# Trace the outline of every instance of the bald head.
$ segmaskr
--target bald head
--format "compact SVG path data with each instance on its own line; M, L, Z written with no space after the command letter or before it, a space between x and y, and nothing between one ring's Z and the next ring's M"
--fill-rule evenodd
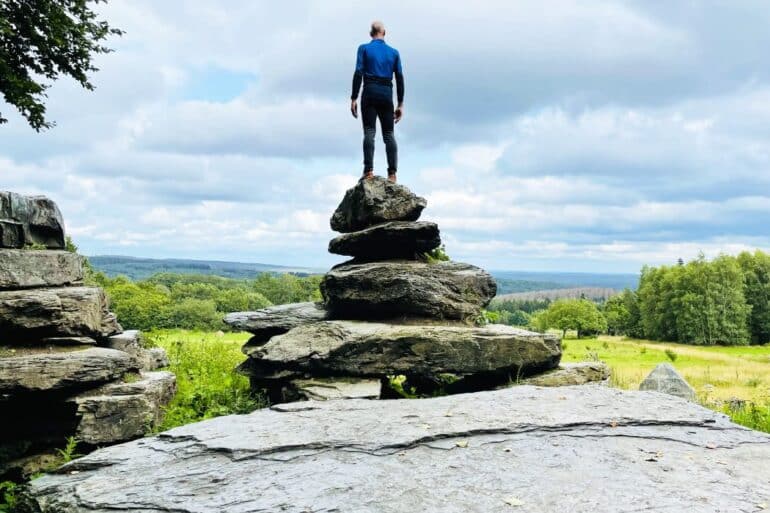
M373 21L371 25L370 32L370 36L373 38L381 38L385 36L385 28L384 24L380 21Z

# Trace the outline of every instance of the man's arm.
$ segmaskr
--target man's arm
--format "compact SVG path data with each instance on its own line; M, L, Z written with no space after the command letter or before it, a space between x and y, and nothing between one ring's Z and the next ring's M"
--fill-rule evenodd
M360 45L358 49L357 56L356 66L353 77L352 86L351 100L357 100L359 93L363 77L364 65L364 61L365 45Z
M354 118L358 118L358 109L357 100L363 77L364 60L365 56L364 45L360 45L357 54L356 66L353 77L352 84L351 102L350 109L351 113Z
M394 68L395 80L396 78L397 107L395 113L395 122L399 122L403 115L404 87L404 79L400 56L397 52Z

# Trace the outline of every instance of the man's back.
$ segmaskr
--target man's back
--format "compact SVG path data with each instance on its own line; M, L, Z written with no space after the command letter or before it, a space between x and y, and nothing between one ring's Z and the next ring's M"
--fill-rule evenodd
M398 51L394 48L390 46L382 39L373 39L371 42L360 45L358 51L356 70L362 73L364 79L371 78L387 79L389 82L392 78L394 73L402 73L400 56Z

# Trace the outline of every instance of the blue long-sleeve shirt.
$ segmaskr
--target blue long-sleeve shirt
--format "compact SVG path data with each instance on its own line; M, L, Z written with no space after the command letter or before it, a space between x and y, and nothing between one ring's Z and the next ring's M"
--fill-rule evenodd
M374 39L369 43L360 45L357 52L356 67L353 78L351 99L356 100L363 80L365 95L388 96L392 101L392 79L395 74L396 81L397 97L399 103L403 102L404 92L404 82L400 56L398 51L385 43L384 39Z

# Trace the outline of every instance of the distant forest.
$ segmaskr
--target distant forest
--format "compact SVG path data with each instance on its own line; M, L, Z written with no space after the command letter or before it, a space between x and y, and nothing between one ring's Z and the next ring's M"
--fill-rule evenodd
M300 277L324 273L322 269L283 266L271 264L202 260L141 258L122 256L91 256L89 260L94 269L111 278L123 276L135 281L147 279L159 273L192 274L216 276L239 280L252 279L263 272L290 273ZM619 290L626 288L636 289L639 275L631 274L616 274L553 272L492 271L498 286L498 295L525 292L583 287L609 288Z
M122 256L90 256L89 260L94 269L103 273L109 277L124 276L133 280L143 280L160 273L193 274L216 276L235 279L251 279L262 272L290 273L302 276L319 273L321 271L306 268L257 263L179 259L163 259L141 258Z

